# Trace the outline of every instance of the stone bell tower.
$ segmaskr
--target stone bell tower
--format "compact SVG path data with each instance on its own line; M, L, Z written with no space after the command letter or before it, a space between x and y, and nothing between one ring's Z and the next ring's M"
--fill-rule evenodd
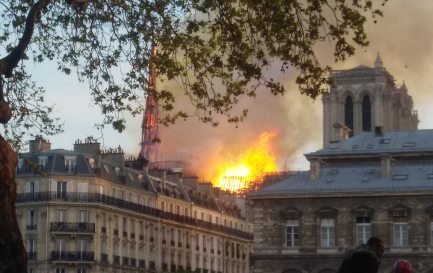
M330 89L329 94L323 96L322 100L323 104L323 137L324 147L328 147L330 143L339 141L346 137L350 137L363 132L373 131L375 127L379 127L385 131L416 130L419 122L417 113L413 108L413 102L412 98L408 93L405 83L400 86L395 85L393 76L383 67L383 63L378 53L373 67L361 65L351 69L345 70L334 70L331 75L334 81L334 85ZM339 132L339 130L345 130L347 134Z

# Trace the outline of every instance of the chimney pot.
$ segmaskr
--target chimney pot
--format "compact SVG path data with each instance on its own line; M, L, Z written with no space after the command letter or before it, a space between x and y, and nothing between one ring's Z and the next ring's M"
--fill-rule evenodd
M375 136L378 137L383 137L384 132L383 130L383 126L375 126Z

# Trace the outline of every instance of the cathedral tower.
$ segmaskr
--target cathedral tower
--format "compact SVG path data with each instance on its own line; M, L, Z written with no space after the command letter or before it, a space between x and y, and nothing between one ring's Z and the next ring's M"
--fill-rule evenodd
M334 80L334 84L330 89L329 94L323 96L323 135L324 147L327 147L330 143L341 140L346 137L350 137L366 131L372 131L376 126L386 131L416 130L419 122L417 112L413 110L413 101L404 83L400 87L395 84L393 76L383 67L383 63L378 53L373 68L363 65L347 70L338 70L332 72L331 76Z

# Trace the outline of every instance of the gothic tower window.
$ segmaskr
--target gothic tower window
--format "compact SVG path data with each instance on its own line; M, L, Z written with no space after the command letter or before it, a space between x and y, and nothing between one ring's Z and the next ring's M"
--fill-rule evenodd
M372 130L371 121L371 104L370 97L367 95L366 94L363 98L362 105L362 130L364 131L368 131L368 132Z
M353 101L351 96L347 96L349 97L346 97L344 109L344 118L345 118L344 122L347 127L351 130L350 135L351 136L353 136L353 131L354 125L353 127L354 121L354 116L353 105Z

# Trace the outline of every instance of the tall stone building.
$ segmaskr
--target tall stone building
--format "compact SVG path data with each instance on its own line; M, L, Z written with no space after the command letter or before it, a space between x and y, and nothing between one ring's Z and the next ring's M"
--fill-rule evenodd
M208 184L198 184L196 178L184 178L174 170L147 170L140 161L126 160L120 148L107 151L100 151L99 143L89 140L75 143L74 150L52 149L47 141L39 138L30 142L30 152L20 156L17 172L17 188L18 194L16 208L18 221L28 253L28 273L118 273L155 272L240 273L249 272L249 255L251 251L252 227L245 219L245 209L234 205L233 196L226 196Z
M328 95L323 98L324 110L324 148L305 155L310 164L309 171L298 172L248 195L253 211L254 235L252 265L254 273L336 273L346 251L366 241L371 236L378 236L386 242L386 253L381 264L380 273L389 273L396 259L407 258L414 264L414 273L433 273L431 258L433 254L433 130L417 130L418 118L404 84L397 88L392 77L383 67L379 56L373 68L362 66L353 69L333 72L336 84Z
M367 132L372 131L374 127L382 127L386 131L413 130L417 129L418 123L418 119L417 112L413 110L413 102L404 82L400 87L396 86L394 78L384 67L379 54L375 61L373 68L362 65L349 70L333 71L332 76L334 83L328 95L323 96L323 139L324 147L329 146L331 142L342 140L347 136L353 136L363 132ZM345 128L347 132L342 132L340 128Z
M417 131L373 132L361 133L335 145L306 155L311 164L310 170L298 173L249 195L249 199L253 206L254 237L253 250L253 273L336 273L346 251L364 242L371 236L381 237L386 243L386 253L380 268L381 273L391 272L393 263L400 258L409 259L413 264L415 273L433 273L433 266L431 260L433 253L433 130L415 130Z

